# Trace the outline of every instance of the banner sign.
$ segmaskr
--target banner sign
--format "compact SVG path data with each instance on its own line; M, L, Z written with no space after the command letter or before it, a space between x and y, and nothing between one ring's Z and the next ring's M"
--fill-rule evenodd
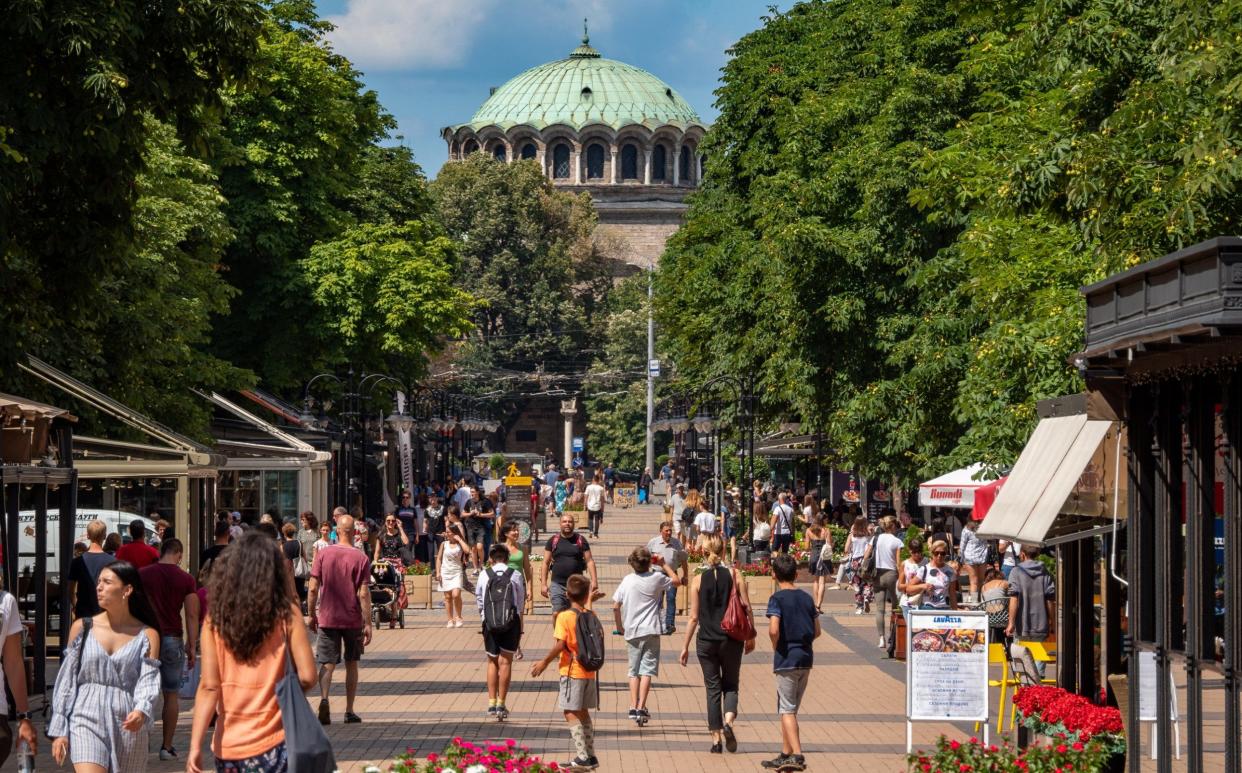
M519 475L515 464L511 464L507 475L504 479L505 489L505 503L507 522L512 522L516 521L519 525L519 541L529 549L533 532L531 526L533 515L531 497L534 482L532 477Z
M985 611L945 610L911 610L909 617L907 648L907 721L974 721L987 723L989 716L988 683L988 619Z

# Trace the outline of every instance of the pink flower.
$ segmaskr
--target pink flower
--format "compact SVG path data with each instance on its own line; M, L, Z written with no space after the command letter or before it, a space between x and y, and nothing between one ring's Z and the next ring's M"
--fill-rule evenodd
M961 744L955 739L950 742L950 748L955 751L959 750L961 748Z
M511 748L516 747L517 743L514 739L510 738L511 739L506 739L505 743L507 747Z
M436 763L439 757L436 753L431 753L427 755L427 761L432 764Z

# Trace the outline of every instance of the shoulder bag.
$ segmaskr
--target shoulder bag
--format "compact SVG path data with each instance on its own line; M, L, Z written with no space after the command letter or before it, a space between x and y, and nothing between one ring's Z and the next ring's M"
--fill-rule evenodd
M877 558L876 544L881 532L877 531L872 537L869 543L868 549L860 563L859 576L866 582L872 582L876 579L877 573Z
M749 607L743 602L740 587L740 578L735 569L730 571L733 582L721 623L721 630L731 639L744 642L754 639L756 634Z
M291 638L287 631L285 654L285 675L276 683L275 690L285 734L289 773L333 773L337 768L330 742L309 703L300 684L296 668L291 656Z

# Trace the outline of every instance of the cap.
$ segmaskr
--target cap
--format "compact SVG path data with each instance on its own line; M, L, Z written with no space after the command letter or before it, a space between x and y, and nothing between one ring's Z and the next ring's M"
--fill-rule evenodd
M232 511L230 514L231 519L236 520L241 520L241 513L238 511Z

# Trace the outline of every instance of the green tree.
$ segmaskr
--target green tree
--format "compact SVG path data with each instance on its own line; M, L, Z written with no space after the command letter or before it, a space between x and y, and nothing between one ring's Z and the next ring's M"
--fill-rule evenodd
M445 337L462 335L470 329L469 313L474 303L469 294L453 285L457 264L455 244L436 226L412 220L403 224L363 225L347 230L340 238L315 245L302 265L313 298L332 332L339 336L350 363L358 368L393 372L413 379L423 375L427 353L440 350Z
M395 124L379 105L375 92L363 89L360 73L343 57L332 51L325 37L331 26L317 17L311 0L276 2L263 25L258 53L247 85L226 90L229 113L215 139L215 157L229 220L236 236L225 257L228 281L241 291L228 315L218 320L212 348L218 355L255 371L268 386L279 389L297 386L310 369L336 363L342 355L322 320L316 319L316 307L299 265L315 243L331 241L358 222L354 212L376 207L374 201L358 194L370 147Z
M16 372L11 364L26 351L74 371L104 389L118 393L147 360L167 357L162 341L152 339L130 347L115 347L105 336L113 332L119 294L130 292L136 253L175 262L153 231L182 224L136 223L135 207L141 195L160 196L173 186L166 169L154 169L140 182L145 165L167 160L150 154L184 157L166 135L152 139L150 116L175 129L192 148L199 147L204 124L218 114L221 87L246 76L255 48L263 7L255 0L186 0L174 3L52 2L16 2L6 6L5 54L0 57L0 273L0 329L6 330L0 349L0 381L12 385ZM198 196L205 177L196 169L182 189L168 194ZM140 390L133 396L137 408L161 407L155 390ZM198 287L182 290L185 303L216 307L218 298L196 299L190 292ZM193 339L201 332L197 323L178 343ZM210 221L216 209L214 200L203 218Z
M432 213L433 208L426 180L421 168L414 160L411 149L403 147L384 147L373 145L363 149L356 187L347 194L349 210L359 223L402 223L412 220L422 220Z

